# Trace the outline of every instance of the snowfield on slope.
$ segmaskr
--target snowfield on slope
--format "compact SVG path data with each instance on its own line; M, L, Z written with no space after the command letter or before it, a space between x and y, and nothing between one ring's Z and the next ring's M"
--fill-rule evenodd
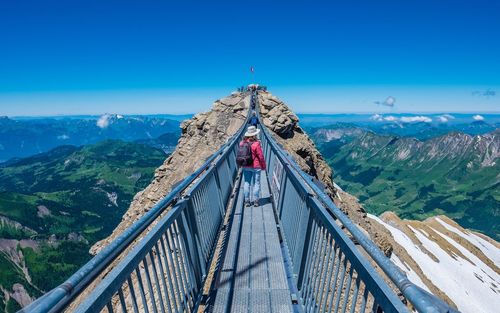
M433 284L447 295L457 306L462 313L474 313L478 312L491 313L497 312L500 305L500 275L470 251L448 236L433 227L433 231L463 254L467 259L461 257L450 251L446 251L433 239L426 232L408 225L408 227L423 247L436 257L439 261L435 261L420 248L419 244L415 242L405 232L375 216L370 215L370 217L385 226L391 233L395 240L416 262L424 274ZM471 233L466 233L443 221L438 219L439 223L448 230L464 238L483 252L498 267L499 265L500 249L478 236ZM393 255L391 259L397 266L407 273L409 279L416 284L423 287L424 283L415 270L405 263L397 256Z

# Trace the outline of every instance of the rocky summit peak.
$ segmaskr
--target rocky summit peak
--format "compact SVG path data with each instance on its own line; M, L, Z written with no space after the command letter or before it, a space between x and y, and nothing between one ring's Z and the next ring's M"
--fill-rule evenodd
M123 217L121 222L111 236L99 242L91 248L91 253L96 254L108 243L146 212L159 200L167 194L175 184L194 171L231 136L235 134L245 120L249 107L250 97L247 93L234 92L229 96L215 101L210 111L196 114L190 119L183 121L180 126L182 134L175 151L166 160L163 165L156 170L154 179L148 187L136 195L130 207ZM290 154L304 171L315 178L324 185L326 191L340 208L374 240L377 245L389 256L392 250L387 230L369 219L357 199L337 188L332 181L332 171L312 141L299 125L299 119L284 102L266 90L257 89L259 108L263 124L270 130L277 140Z
M96 254L134 222L138 219L171 190L174 185L190 174L203 164L205 160L217 150L233 135L238 131L246 119L249 108L250 96L245 93L236 92L229 96L215 101L210 111L197 114L190 119L183 121L180 126L181 130L181 136L175 150L155 172L154 178L150 185L136 195L129 208L124 215L120 223L110 236L96 243L90 250L91 254Z

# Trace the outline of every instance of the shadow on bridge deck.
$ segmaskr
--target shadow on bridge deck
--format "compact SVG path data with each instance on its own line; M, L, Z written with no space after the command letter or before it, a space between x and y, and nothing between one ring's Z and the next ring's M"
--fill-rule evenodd
M262 187L260 207L243 207L243 185L238 190L237 201L232 222L231 230L226 244L227 246L214 287L212 298L215 298L209 312L293 312L291 297L291 292L289 288L273 208L270 199L269 187L265 171L262 171Z

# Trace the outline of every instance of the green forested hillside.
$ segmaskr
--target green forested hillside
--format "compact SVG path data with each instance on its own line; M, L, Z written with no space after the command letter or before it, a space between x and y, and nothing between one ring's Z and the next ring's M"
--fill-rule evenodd
M456 132L422 141L413 138L378 135L368 130L348 140L317 141L319 148L334 170L334 181L347 191L357 196L367 209L371 213L379 214L385 211L395 211L401 218L422 219L439 214L445 214L467 228L478 230L498 240L500 239L500 166L499 162L500 130L491 133L474 136Z
M62 146L42 154L12 162L0 168L0 288L6 292L11 292L15 283L21 283L31 297L39 295L60 283L90 258L88 251L89 247L98 240L110 234L121 218L135 194L149 184L155 170L164 160L166 156L163 151L141 144L118 141L106 141L83 147ZM4 305L15 307L11 300ZM27 274L22 273L25 267Z

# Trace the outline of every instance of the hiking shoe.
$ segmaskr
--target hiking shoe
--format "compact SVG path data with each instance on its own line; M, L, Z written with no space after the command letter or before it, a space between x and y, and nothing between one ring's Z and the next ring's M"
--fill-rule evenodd
M245 207L249 207L250 205L250 201L245 201L244 204Z
M259 203L257 199L255 202L254 200L254 207L258 207L259 205Z

